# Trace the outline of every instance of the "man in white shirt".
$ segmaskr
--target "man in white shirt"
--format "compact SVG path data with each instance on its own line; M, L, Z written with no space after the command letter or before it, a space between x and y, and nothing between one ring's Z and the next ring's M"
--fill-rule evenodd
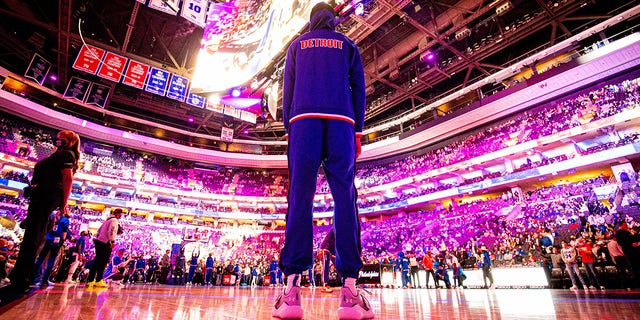
M123 210L119 208L113 210L109 218L103 222L97 232L94 242L96 255L87 280L87 287L109 287L103 280L104 271L108 263L111 252L115 242L115 238L118 233L119 228L118 219L121 217Z

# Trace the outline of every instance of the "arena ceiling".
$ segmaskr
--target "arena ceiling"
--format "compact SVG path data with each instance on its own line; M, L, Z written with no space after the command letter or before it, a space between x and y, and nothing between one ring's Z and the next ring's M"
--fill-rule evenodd
M410 111L445 94L507 67L513 62L550 46L631 7L640 1L581 0L370 0L365 2L363 15L356 15L351 11L340 18L339 29L353 39L361 49L366 74L368 108L365 126L371 126ZM71 66L84 42L187 77L193 74L204 29L181 18L151 9L133 0L92 1L84 0L0 0L0 65L17 74L23 74L35 52L53 63L58 80L48 80L44 85L62 93L71 76L88 77ZM130 87L104 81L114 89L108 110L206 135L219 136L222 126L235 128L236 139L264 141L282 141L284 133L280 122L259 118L256 125L226 117L176 101L152 95ZM57 106L69 113L111 126L158 136L154 128L78 106ZM284 54L280 53L256 78L280 79L284 60ZM418 120L422 123L452 110L435 109L433 113ZM463 106L480 97L484 93L476 92L458 103ZM176 133L164 131L162 137L184 140ZM498 82L482 89L487 92L503 86Z

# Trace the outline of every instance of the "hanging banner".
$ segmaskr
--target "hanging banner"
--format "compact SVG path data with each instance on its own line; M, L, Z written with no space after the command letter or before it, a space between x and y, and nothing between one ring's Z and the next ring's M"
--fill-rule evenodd
M146 85L145 90L152 93L163 96L166 94L166 90L170 75L168 71L152 67L149 74L148 80Z
M106 51L102 49L86 44L81 48L81 49L72 67L75 69L83 71L92 74L96 74Z
M206 104L206 100L204 97L191 93L189 93L188 97L186 102L191 105L201 108L204 108Z
M52 64L42 57L39 54L35 53L26 71L24 76L29 79L33 80L41 85L43 84L50 69Z
M168 86L166 97L177 100L184 102L186 98L189 81L187 78L172 74L169 83L169 88Z
M128 59L124 57L111 52L107 52L103 62L100 67L98 71L97 75L110 81L119 82L122 75L124 71L125 66Z
M73 76L70 80L66 89L63 96L66 98L71 98L84 103L89 87L91 86L91 81L90 81Z
M129 60L122 83L139 89L143 89L144 87L145 81L149 72L150 67L147 65L133 60Z
M240 118L242 120L251 123L255 124L257 121L257 115L256 115L253 113L246 111L241 111Z
M104 108L108 97L110 92L110 87L102 85L96 83L92 83L91 88L90 86L89 94L87 95L85 103L98 106Z
M164 12L168 14L175 15L177 15L179 10L179 4L180 0L150 0L148 6L153 9Z
M187 20L203 28L206 26L207 13L208 5L208 0L184 0L183 5L181 11L181 16Z
M226 115L230 116L234 118L240 118L240 114L241 110L229 106L225 106L224 113Z
M206 105L206 109L213 111L217 113L223 114L224 112L224 105L223 105L219 103L214 103L210 99Z
M233 142L233 138L234 130L230 128L226 127L222 127L221 130L221 140L227 142Z

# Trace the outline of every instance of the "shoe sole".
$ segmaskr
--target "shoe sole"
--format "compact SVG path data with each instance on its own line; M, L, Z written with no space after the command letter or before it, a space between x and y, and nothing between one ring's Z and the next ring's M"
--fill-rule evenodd
M275 311L272 315L273 317L284 320L296 320L303 319L304 311L302 307L298 306L289 306L284 314L278 315Z
M363 317L363 316L359 311L354 309L355 308L345 308L341 307L337 309L338 319L343 320L356 320L371 319L375 319L375 315L371 317Z

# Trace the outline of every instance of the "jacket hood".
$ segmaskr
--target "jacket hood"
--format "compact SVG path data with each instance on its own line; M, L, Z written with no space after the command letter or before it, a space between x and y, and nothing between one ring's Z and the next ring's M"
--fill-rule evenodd
M309 29L311 31L320 29L335 30L335 19L333 11L326 9L322 9L313 13L310 18Z

